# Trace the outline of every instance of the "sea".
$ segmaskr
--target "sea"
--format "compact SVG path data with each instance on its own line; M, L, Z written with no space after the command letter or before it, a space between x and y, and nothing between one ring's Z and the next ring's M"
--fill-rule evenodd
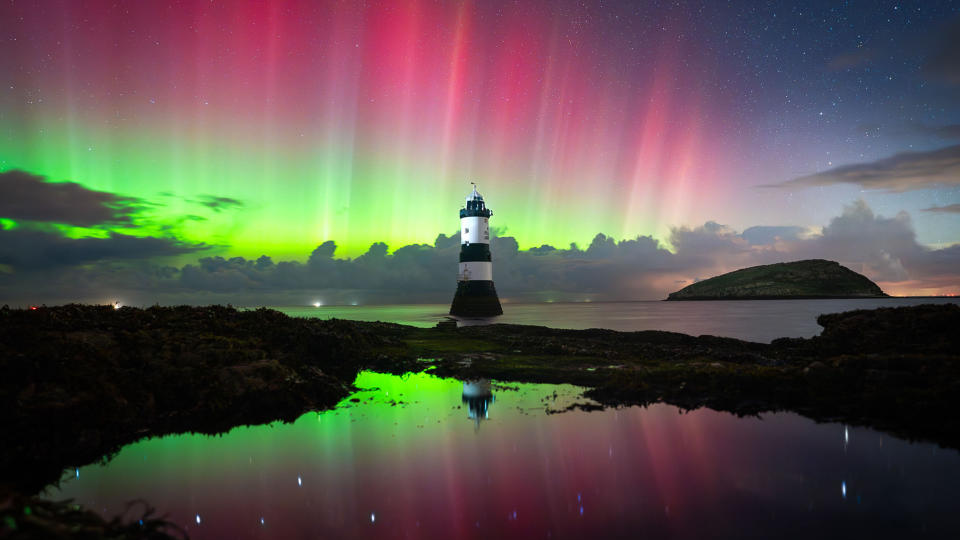
M705 301L666 301L503 304L504 315L488 319L458 319L459 325L492 324L496 323L534 325L571 329L603 328L624 331L656 330L677 332L693 335L713 335L767 343L779 337L813 337L823 330L816 322L818 315L854 310L927 304L958 303L960 298L952 297L919 298L915 297L892 298L851 299ZM358 306L279 306L274 308L291 316L327 319L333 318L366 321L381 321L429 328L448 317L449 304L414 304L410 305Z
M958 538L957 510L960 499L960 452L930 443L903 440L882 431L840 423L818 423L794 413L780 411L745 418L708 409L684 410L662 403L586 412L569 406L591 403L580 386L440 378L427 370L401 376L365 371L354 380L355 391L331 410L306 413L293 422L238 427L216 436L189 433L145 439L128 445L102 462L71 468L43 496L57 500L70 499L109 518L121 514L135 521L144 501L194 538L562 539L567 538ZM809 337L820 332L815 317L823 313L954 300L894 299L842 300L504 304L505 315L492 321L464 320L463 324L516 323L568 328L605 328L710 334L763 342L782 336ZM430 326L445 318L446 305L281 307L293 316L371 320Z

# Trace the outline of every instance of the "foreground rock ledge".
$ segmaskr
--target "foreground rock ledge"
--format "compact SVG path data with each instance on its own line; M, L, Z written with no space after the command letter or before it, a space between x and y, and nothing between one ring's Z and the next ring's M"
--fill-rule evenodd
M588 396L609 407L662 401L689 409L705 406L742 415L788 409L817 420L866 425L907 438L930 440L952 448L960 448L960 419L943 412L957 409L960 396L960 306L949 304L858 311L820 316L823 335L809 339L779 339L770 344L657 331L559 330L532 326L498 325L452 329L422 329L392 324L291 318L272 310L241 311L221 306L135 309L74 305L33 310L0 309L0 405L8 413L0 416L5 442L0 455L0 484L28 495L59 479L64 469L91 463L140 438L178 432L221 432L237 425L294 419L306 411L330 408L352 391L352 381L362 368L398 373L423 369L423 359L431 359L437 376L483 377L522 382L572 383L589 387Z

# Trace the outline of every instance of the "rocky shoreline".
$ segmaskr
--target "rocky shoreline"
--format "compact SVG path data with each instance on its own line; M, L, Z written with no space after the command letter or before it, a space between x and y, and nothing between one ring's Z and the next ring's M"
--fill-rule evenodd
M820 316L823 334L809 339L779 339L770 344L657 331L561 330L533 326L499 325L424 329L392 324L291 318L273 310L242 311L227 307L124 308L72 305L31 310L0 309L0 405L7 413L0 420L5 440L0 462L0 519L16 525L30 496L59 479L65 469L94 462L141 438L179 432L219 433L237 425L294 419L305 411L329 409L353 390L352 381L363 368L399 374L432 366L436 375L524 382L569 383L590 387L587 395L607 407L663 401L689 410L704 406L741 415L789 409L819 421L839 421L873 427L905 438L931 441L960 449L960 420L944 413L960 403L960 306L949 304L858 311ZM164 534L155 526L148 537Z
M876 428L906 439L932 441L949 448L960 448L960 420L942 413L960 405L960 337L954 329L960 327L960 305L948 304L852 311L819 316L818 322L825 328L821 335L810 339L782 338L766 344L709 336L696 337L670 332L619 332L607 330L560 330L541 327L500 325L462 328L450 331L447 342L422 330L409 332L407 339L419 358L434 358L435 374L463 378L483 377L520 382L572 383L592 388L586 394L605 406L644 405L661 401L686 409L705 407L741 415L787 410L821 421L834 421ZM412 367L391 358L376 369L398 372Z

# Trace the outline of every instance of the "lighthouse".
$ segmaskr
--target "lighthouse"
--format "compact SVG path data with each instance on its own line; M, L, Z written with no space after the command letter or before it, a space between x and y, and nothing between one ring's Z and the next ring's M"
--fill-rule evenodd
M460 224L461 246L457 289L450 310L451 315L467 317L488 317L500 315L503 313L493 282L491 253L489 247L489 219L492 215L492 211L486 207L483 198L473 183L473 191L466 199L465 207L460 210Z

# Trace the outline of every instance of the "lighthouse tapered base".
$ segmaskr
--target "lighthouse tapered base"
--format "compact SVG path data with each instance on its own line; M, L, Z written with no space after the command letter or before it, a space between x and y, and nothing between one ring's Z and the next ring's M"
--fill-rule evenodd
M503 311L496 292L493 281L481 280L472 280L468 281L459 281L456 293L449 313L454 316L469 317L489 317L502 315Z

